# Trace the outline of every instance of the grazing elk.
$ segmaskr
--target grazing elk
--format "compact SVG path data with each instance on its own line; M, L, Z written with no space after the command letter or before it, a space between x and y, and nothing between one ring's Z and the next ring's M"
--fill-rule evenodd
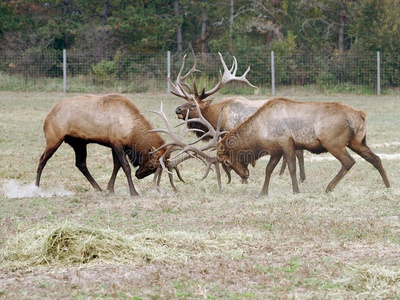
M88 143L95 143L112 148L114 167L107 189L113 194L116 176L121 166L127 177L130 192L132 196L138 195L131 178L131 170L126 157L130 160L133 166L139 167L134 175L139 179L143 178L157 171L159 163L158 159L163 155L166 149L154 150L166 143L157 132L148 133L153 127L131 100L119 94L110 94L104 96L86 95L62 100L54 106L47 116L44 123L44 132L46 140L46 148L40 159L37 171L36 186L39 186L42 171L47 162L64 141L75 150L76 166L83 174L94 188L101 192L101 188L88 171L86 164Z
M235 81L243 82L248 85L255 88L246 78L246 76L250 69L250 66L242 76L236 78L237 66L237 60L233 56L233 65L229 71L220 52L219 54L220 58L224 71L221 75L221 79L216 86L208 91L205 91L205 87L199 94L195 80L193 83L193 90L186 80L193 72L199 72L196 68L195 64L186 74L182 76L182 72L185 64L185 56L183 59L182 65L176 80L175 85L170 80L171 88L171 92L175 95L186 100L186 103L176 108L175 112L178 118L183 119L188 113L189 119L198 118L199 116L195 103L197 103L204 118L216 128L219 115L222 107L224 108L221 124L221 131L230 131L244 121L269 100L262 100L252 101L242 97L234 97L223 100L217 103L212 104L212 99L205 100L217 91L228 82ZM304 161L303 150L297 150L296 155L299 162L300 176L301 182L306 179L304 168ZM207 128L199 122L191 122L187 124L192 128L196 128L207 132ZM283 174L286 164L285 156L283 162L280 174ZM199 131L195 133L200 137L202 133Z
M293 192L298 194L299 190L296 176L295 149L305 149L317 154L325 152L329 152L341 162L342 167L338 173L328 185L326 191L332 191L339 182L355 163L353 158L346 150L346 146L352 150L374 166L380 173L387 188L391 186L378 156L374 154L366 144L366 114L362 111L341 103L323 103L299 102L283 98L276 98L267 102L247 120L224 136L217 148L218 160L232 168L239 175L244 179L249 177L248 165L263 155L267 154L271 155L266 171L265 181L261 193L267 195L271 174L283 154L286 156L292 181Z

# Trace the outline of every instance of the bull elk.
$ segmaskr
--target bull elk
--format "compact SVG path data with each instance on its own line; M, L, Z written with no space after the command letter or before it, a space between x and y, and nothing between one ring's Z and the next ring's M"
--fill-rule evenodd
M204 118L216 129L219 114L222 107L224 107L221 124L221 131L230 131L244 121L269 100L262 100L252 101L242 97L234 97L223 100L217 103L212 104L213 99L206 99L215 93L228 83L232 81L237 81L242 82L254 88L257 88L247 80L246 76L250 69L250 66L243 75L239 77L236 76L237 68L237 60L233 56L233 63L230 71L224 61L221 53L219 53L220 59L223 67L224 73L221 72L221 80L211 89L206 92L204 87L199 94L195 81L194 80L192 89L186 79L195 72L199 72L196 68L196 62L193 66L185 75L182 75L185 63L185 55L181 67L174 85L170 80L171 88L171 93L186 100L186 103L176 108L175 112L178 118L183 119L188 113L189 119L199 118L199 114L195 104L197 103ZM295 152L299 162L300 176L301 182L306 179L304 168L304 161L303 150L297 150ZM209 130L201 123L196 122L188 122L189 128L196 128L205 131ZM283 174L286 164L285 156L283 162L280 174ZM199 137L203 134L200 131L195 132ZM229 178L230 179L229 173L227 173Z
M116 176L121 166L127 178L131 196L138 195L132 181L130 167L126 158L128 157L134 167L139 167L134 175L139 179L143 178L155 172L159 165L159 158L166 152L165 148L153 151L166 143L158 133L152 132L148 133L153 127L131 100L119 94L110 94L104 96L86 95L62 100L54 106L45 119L44 124L44 132L46 140L46 148L40 159L37 171L36 186L39 186L42 171L47 162L64 141L74 149L76 162L75 164L94 188L100 191L102 190L90 173L86 166L87 150L87 143L95 143L112 148L114 166L111 177L107 186L108 191L113 193Z
M261 193L267 195L271 174L282 156L286 156L292 181L293 192L298 194L299 190L296 176L295 149L304 149L316 154L325 152L329 152L340 161L342 166L339 172L327 186L326 192L332 191L338 183L356 162L346 150L346 146L359 155L374 166L379 172L387 188L391 186L379 157L372 152L366 143L366 114L362 111L341 103L323 103L299 102L283 98L277 98L269 101L244 122L224 136L217 148L218 160L231 168L244 179L249 177L248 164L253 162L260 157L266 154L272 155L266 167L265 181Z

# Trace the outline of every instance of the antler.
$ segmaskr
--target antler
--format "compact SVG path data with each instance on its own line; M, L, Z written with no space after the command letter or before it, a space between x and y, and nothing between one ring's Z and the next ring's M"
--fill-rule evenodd
M189 143L185 142L184 138L187 133L196 131L199 132L204 132L198 129L190 129L186 126L183 126L178 135L176 134L171 125L163 110L163 103L161 103L160 111L150 111L161 116L166 124L167 129L154 129L149 132L159 132L167 134L170 136L171 140L155 150L155 152L166 147L167 149L159 160L160 164L153 178L153 182L157 190L160 191L159 185L161 180L162 171L164 170L168 173L171 186L176 191L178 191L173 181L173 169L177 172L178 177L182 182L183 180L177 167L180 163L190 158L196 158L201 160L206 165L206 169L201 180L206 179L212 166L214 164L216 172L219 189L222 190L221 177L218 160L216 156L209 152L215 150L219 141L226 131L221 132L220 129L222 117L222 112L219 116L216 130L202 115L200 109L196 101L196 107L199 114L199 118L189 119L187 114L185 120L185 121L177 126L179 126L191 122L199 122L206 126L207 130L200 138L193 142ZM207 136L211 136L207 143L203 144L199 148L192 146Z
M191 94L191 90L190 85L186 82L186 78L195 72L201 72L196 69L196 59L194 65L184 76L181 76L185 63L186 54L183 58L182 65L177 77L176 82L175 86L169 78L169 82L173 88L170 92L179 97L183 98L187 100L194 100L201 101L205 99L219 90L227 83L233 81L241 81L254 88L257 88L246 79L246 76L250 69L250 65L247 69L243 75L238 77L236 76L237 68L237 61L235 56L233 56L233 61L231 69L228 69L220 52L218 52L224 71L223 75L220 69L221 79L215 87L206 92L204 86L200 94L198 91L195 80L193 83L193 88L194 94ZM188 88L188 92L185 91L184 87Z
M181 74L184 68L185 64L186 53L183 58L182 65L177 77L176 81L176 85L173 84L170 78L169 77L169 81L172 87L171 92L172 93L177 96L183 98L187 100L190 100L194 97L189 93L191 93L191 89L189 84L186 82L186 78L188 78L192 73L196 72L200 72L200 71L196 69L196 60L194 60L194 64L192 68L183 76L181 76ZM185 91L184 87L188 88L189 94Z
M206 92L205 91L205 86L203 89L200 95L195 95L197 100L201 101L202 100L208 97L218 91L224 85L231 81L240 81L245 83L254 88L258 88L257 87L253 85L245 78L250 69L250 65L247 69L243 75L239 77L236 76L237 68L237 61L235 56L233 56L233 63L231 68L229 71L226 65L220 52L218 52L222 65L223 65L224 73L220 71L221 79L215 87ZM193 89L197 90L196 85Z

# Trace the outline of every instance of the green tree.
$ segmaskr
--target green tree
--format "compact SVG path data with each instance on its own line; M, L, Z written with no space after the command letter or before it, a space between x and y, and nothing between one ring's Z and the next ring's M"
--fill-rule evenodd
M109 18L109 22L113 24L117 36L121 41L123 45L127 45L130 49L138 51L159 51L165 49L168 41L174 38L176 22L173 16L173 1L150 0L142 1L127 1L122 5L123 9L118 10L118 14L114 14Z
M0 23L0 35L2 35L8 31L14 30L18 29L19 25L19 18L15 11L15 7L9 3L4 1L0 3L0 16L1 14Z
M357 49L362 49L374 51L379 51L377 50L393 53L398 53L400 50L400 1L396 0L367 0L360 3L356 20L352 27L351 32L353 34Z

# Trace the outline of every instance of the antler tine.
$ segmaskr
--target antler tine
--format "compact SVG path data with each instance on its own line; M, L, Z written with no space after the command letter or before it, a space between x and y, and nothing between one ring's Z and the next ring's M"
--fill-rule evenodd
M220 112L217 123L217 127L216 130L219 131L220 131L222 120L222 116L223 116L222 112L224 108L224 106L222 106Z
M195 80L193 83L193 87L194 91L195 99L198 99L199 95L197 87ZM203 91L204 93L204 89L203 87Z
M153 129L148 132L162 132L167 134L174 140L171 142L175 142L179 141L179 139L173 129L168 119L163 110L163 102L161 102L160 109L160 111L158 111L150 110L150 112L160 115L163 119L167 127L167 129ZM168 144L172 143L170 142L166 143ZM161 148L164 148L162 145Z
M175 170L179 179L184 183L185 183L185 182L181 176L180 172L177 166L173 168L175 169Z
M153 184L158 192L160 193L161 192L160 187L160 183L161 179L162 171L163 170L161 166L158 166L158 167L154 175L153 180Z
M239 77L240 79L240 81L244 82L250 86L254 88L256 88L258 87L252 84L245 78L247 74L250 70L250 66L249 66L243 75Z
M181 75L185 65L185 63L186 53L183 57L182 61L182 65L179 72L177 76L176 83L179 83L184 86L188 88L190 92L190 86L184 81L190 74L193 68L189 71L186 75L182 76Z
M171 172L168 173L170 184L175 192L179 191L178 190L175 185L174 182L173 177L173 173Z
M179 84L177 82L175 86L169 77L169 82L172 88L170 89L171 93L174 94L174 95L187 100L190 100L190 98L189 96Z
M235 56L233 56L233 61L231 69L230 68L230 73L232 73L234 75L236 75L237 69L237 60ZM222 56L220 56L221 58L222 60ZM232 71L233 69L233 72Z
M192 68L183 76L181 76L181 73L184 67L184 62L186 57L186 53L183 58L183 61L182 66L178 75L177 80L179 79L180 84L181 83L194 72L200 72L200 71L196 69L196 60L194 56L194 64ZM186 86L190 89L190 87L185 81Z

